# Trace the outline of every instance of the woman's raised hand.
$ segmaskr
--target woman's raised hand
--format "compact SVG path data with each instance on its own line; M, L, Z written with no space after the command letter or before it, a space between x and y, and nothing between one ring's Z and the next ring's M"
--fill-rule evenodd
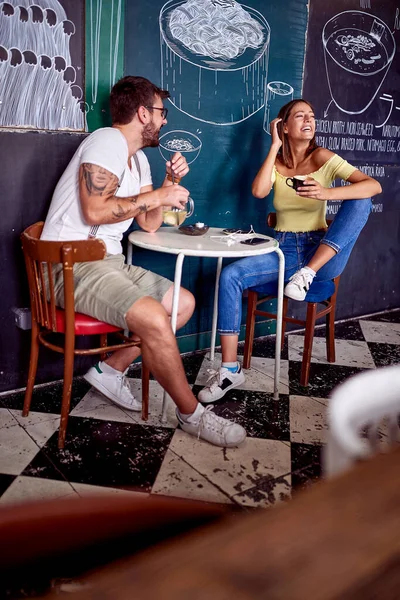
M302 186L297 189L297 195L304 197L312 198L323 201L331 199L331 188L327 188L323 187L320 183L311 177L307 177L304 181Z
M278 130L278 124L283 120L280 118L276 118L270 122L270 131L272 139L272 145L273 145L279 148L282 146L282 141L279 135Z

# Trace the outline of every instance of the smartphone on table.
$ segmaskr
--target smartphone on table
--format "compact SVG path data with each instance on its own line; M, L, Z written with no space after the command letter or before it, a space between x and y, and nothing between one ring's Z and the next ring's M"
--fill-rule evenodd
M264 243L268 241L267 239L258 237L254 237L246 240L241 241L240 243L246 245L256 245Z

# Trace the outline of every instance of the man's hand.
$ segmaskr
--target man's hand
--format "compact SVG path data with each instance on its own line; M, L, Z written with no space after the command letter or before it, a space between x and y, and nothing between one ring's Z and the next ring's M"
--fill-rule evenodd
M331 188L324 188L321 184L311 177L307 177L304 181L304 185L298 188L297 193L298 196L311 198L323 201L330 200L332 195L331 192Z
M180 210L184 209L188 199L189 195L189 191L182 186L175 184L177 185L163 186L156 191L158 191L160 206L170 207L174 207Z
M180 152L176 152L173 156L171 160L166 162L166 171L167 175L172 181L172 177L173 177L179 181L183 177L189 172L189 168L186 159Z

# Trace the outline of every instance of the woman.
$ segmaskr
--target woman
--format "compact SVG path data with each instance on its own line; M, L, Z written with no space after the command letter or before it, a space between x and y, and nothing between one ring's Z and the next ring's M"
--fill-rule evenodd
M368 218L372 206L371 197L382 192L381 187L376 180L366 175L329 150L317 146L315 138L315 116L311 104L303 100L294 100L281 108L277 117L270 124L272 140L271 148L252 185L253 196L264 199L274 186L274 204L277 220L275 235L285 256L285 281L289 281L285 288L285 295L303 301L314 278L320 281L331 280L343 271L355 243ZM199 401L207 403L216 401L229 390L242 384L245 378L237 358L238 335L240 331L243 291L249 288L262 292L264 285L278 280L278 257L276 253L265 255L245 258L229 265L222 271L220 281L218 330L221 337L222 355L222 366L198 395ZM327 231L326 217L326 200L344 200L335 219ZM290 188L286 180L295 175L307 176L303 186L296 191ZM332 182L338 178L346 180L349 185L331 188Z

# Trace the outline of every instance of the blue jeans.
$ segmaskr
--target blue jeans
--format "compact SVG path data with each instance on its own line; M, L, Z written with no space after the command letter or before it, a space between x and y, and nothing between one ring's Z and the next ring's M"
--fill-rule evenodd
M327 244L337 252L317 273L315 280L320 281L332 280L343 272L355 243L369 216L372 205L371 198L360 200L349 200L343 201L336 217L329 227L327 231L321 230L301 233L283 232L275 232L275 236L285 257L285 282L297 271L308 263L321 243ZM224 268L221 273L219 293L218 318L218 333L224 335L239 335L242 316L242 293L249 288L259 292L263 292L263 286L278 281L279 261L276 252L268 254L240 259Z

